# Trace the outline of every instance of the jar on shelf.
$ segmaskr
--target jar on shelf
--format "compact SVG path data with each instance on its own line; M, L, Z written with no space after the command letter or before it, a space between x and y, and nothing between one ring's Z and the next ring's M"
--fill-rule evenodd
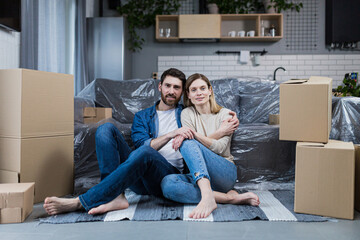
M271 37L275 37L276 35L276 31L275 26L276 25L272 24L269 30L270 35Z

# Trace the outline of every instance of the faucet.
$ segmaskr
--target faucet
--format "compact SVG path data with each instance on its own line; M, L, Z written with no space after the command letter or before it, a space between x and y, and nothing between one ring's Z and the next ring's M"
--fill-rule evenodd
M282 69L285 73L286 71L286 69L282 67L279 67L275 69L273 76L273 80L276 81L276 74L277 70Z

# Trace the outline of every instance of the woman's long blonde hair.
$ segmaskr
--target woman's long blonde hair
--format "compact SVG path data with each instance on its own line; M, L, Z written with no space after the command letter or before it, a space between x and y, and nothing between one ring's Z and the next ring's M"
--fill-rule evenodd
M210 107L210 111L215 114L219 112L222 108L222 106L218 105L216 102L214 95L213 89L211 84L208 78L202 74L196 73L188 77L188 79L186 80L184 96L184 102L185 106L189 107L190 106L194 106L190 99L188 98L189 88L192 83L196 80L200 79L206 82L207 85L210 90L212 90L212 93L210 97L209 96Z

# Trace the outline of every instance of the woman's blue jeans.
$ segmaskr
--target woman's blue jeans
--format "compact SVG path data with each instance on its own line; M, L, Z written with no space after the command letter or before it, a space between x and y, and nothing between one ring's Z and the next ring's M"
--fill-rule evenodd
M179 173L179 171L174 167L157 151L148 146L143 146L131 152L131 150L119 130L112 123L105 123L98 128L95 138L96 144L96 150L101 176L101 182L87 191L86 193L79 196L80 201L82 205L87 211L102 204L110 202L122 193L128 187L138 194L151 194L157 196L163 196L161 188L161 181L166 175Z
M163 178L161 185L162 190L165 197L174 201L184 203L198 203L201 199L201 193L196 181L204 177L208 178L210 180L212 191L227 192L234 187L237 176L236 166L231 162L213 152L202 144L195 140L185 140L180 147L180 151L190 171L190 174L172 174Z

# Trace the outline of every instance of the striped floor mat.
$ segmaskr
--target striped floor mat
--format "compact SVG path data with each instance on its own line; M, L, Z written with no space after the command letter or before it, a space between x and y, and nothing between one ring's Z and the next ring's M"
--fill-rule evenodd
M231 222L251 220L282 221L320 222L330 220L328 218L312 215L294 213L293 208L294 191L277 191L254 191L259 196L261 203L259 207L255 207L242 205L219 204L216 210L208 217L204 219L192 219L187 216L194 209L196 205L185 205L152 196L140 196L130 191L125 193L130 204L129 208L122 210L114 211L101 215L94 216L89 215L85 212L76 212L58 215L40 219L40 223L54 223L52 224L98 221L119 221L123 220L140 221L156 221L173 220L196 221L221 222Z

